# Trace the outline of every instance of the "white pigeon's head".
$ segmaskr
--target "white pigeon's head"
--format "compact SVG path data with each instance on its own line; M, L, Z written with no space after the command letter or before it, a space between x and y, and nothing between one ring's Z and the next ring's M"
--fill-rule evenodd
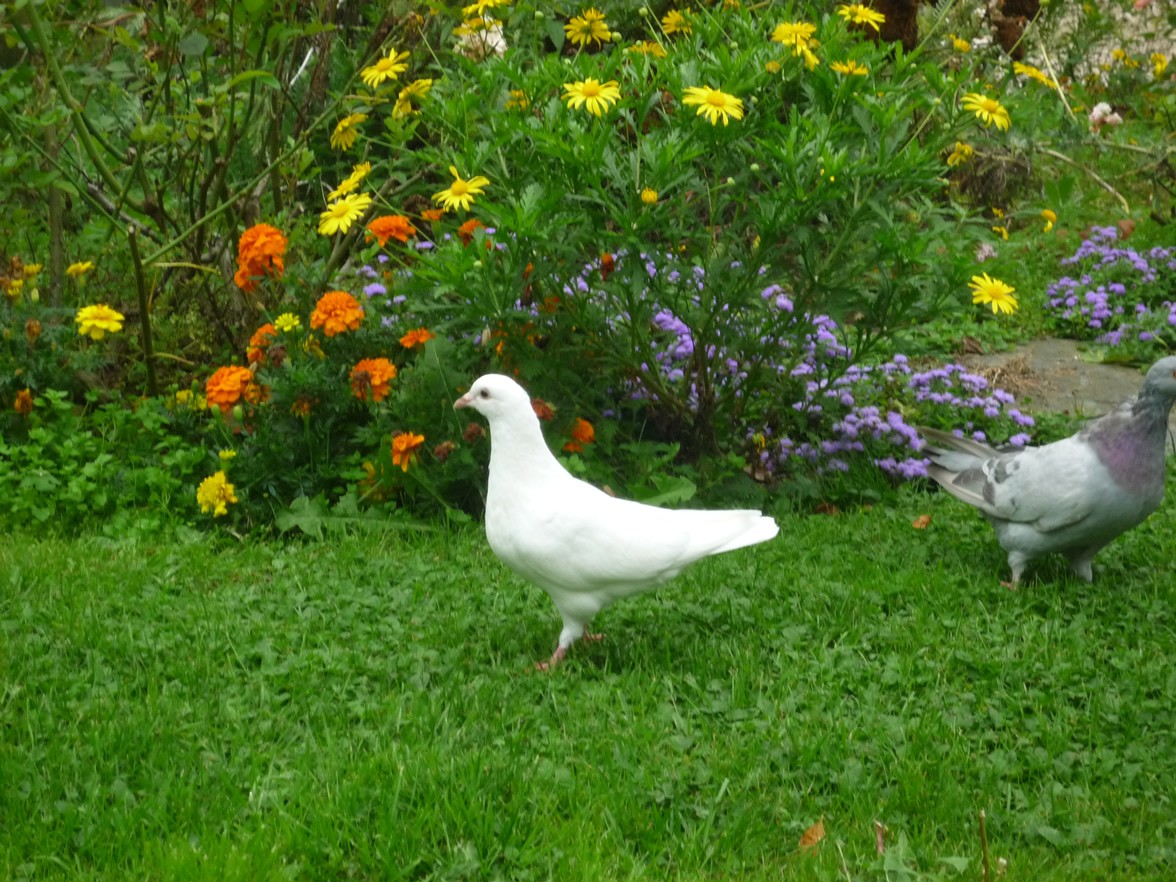
M529 394L519 384L509 377L501 374L486 374L475 381L466 394L453 403L455 409L471 407L492 421L503 416L534 415Z

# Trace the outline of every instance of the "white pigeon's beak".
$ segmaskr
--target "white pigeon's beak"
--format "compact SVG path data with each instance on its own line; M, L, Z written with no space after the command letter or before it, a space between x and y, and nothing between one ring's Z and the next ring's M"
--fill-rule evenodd
M468 392L467 393L455 401L453 405L453 409L462 409L471 406L474 400Z

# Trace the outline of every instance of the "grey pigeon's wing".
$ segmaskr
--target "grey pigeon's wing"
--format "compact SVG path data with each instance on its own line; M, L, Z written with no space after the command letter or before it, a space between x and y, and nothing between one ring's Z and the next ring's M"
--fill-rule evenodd
M941 468L942 477L929 468L934 478L952 494L999 520L1030 525L1040 532L1052 532L1078 523L1088 517L1114 488L1093 449L1076 438L1068 438L1041 448L1030 448L1017 452L994 455L957 472Z

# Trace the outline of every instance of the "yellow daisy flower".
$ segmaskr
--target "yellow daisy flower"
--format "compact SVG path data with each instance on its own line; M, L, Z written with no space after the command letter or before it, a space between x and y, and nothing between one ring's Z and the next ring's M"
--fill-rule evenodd
M367 119L367 114L355 113L345 117L338 122L330 137L330 144L332 148L346 151L354 145L358 135L357 126Z
M683 104L698 107L697 115L705 116L712 125L717 125L720 119L725 127L729 122L729 118L733 117L737 120L741 120L744 114L742 101L734 96L706 86L687 88L684 93Z
M967 40L961 38L954 34L949 34L949 38L953 46L954 50L960 53L967 53L971 51L971 43Z
M963 109L972 112L985 126L994 125L1001 130L1008 130L1012 122L1007 110L995 99L979 93L969 93L964 95L962 102Z
M382 58L374 64L363 69L360 74L363 82L370 88L374 88L385 81L397 79L400 73L404 72L408 66L406 62L409 57L409 53L392 50L386 57Z
M657 203L659 196L658 191L648 187L646 187L641 191L640 196L642 203L646 205L652 205Z
M968 161L974 154L974 150L971 145L961 141L957 141L953 150L947 159L948 166L953 167Z
M836 72L847 75L866 76L869 72L868 68L853 60L846 62L832 62L829 67Z
M1049 208L1041 210L1040 215L1045 221L1043 232L1050 232L1057 220L1057 214Z
M629 52L638 53L652 56L656 58L663 58L667 57L667 52L659 43L652 41L641 41L627 48Z
M329 204L326 210L320 214L319 233L325 235L332 235L336 233L346 233L354 222L362 216L372 202L372 197L367 194L350 194Z
M448 188L433 194L432 198L434 202L440 203L445 210L452 210L456 208L469 209L473 202L473 197L480 195L490 182L486 177L479 175L466 180L461 178L455 167L451 165L449 170L454 180Z
M354 166L350 175L333 190L328 195L328 200L333 200L347 194L355 191L370 171L371 167L370 162L364 162Z
M613 35L604 20L604 14L593 8L589 8L580 15L572 17L564 28L567 37L573 44L583 47L595 42L599 46L610 40Z
M985 304L990 305L994 314L999 312L1011 315L1019 307L1016 298L1012 296L1016 289L1001 281L990 277L986 273L981 275L973 276L969 286L972 290L972 299L974 304Z
M90 261L76 262L68 267L66 271L67 276L75 278L83 276L94 269L94 263Z
M785 22L777 25L772 34L770 40L789 46L798 47L807 45L816 31L816 25L808 22Z
M681 33L687 35L692 32L692 26L684 13L679 10L676 9L668 11L661 21L662 30L667 36L676 33Z
M106 333L116 333L122 330L122 324L125 318L122 314L105 304L100 303L80 308L76 313L75 321L78 326L78 333L83 336L89 336L96 341L103 339Z
M880 30L880 24L885 22L885 15L860 4L843 5L837 7L836 11L849 23L862 24L872 28L876 31Z
M618 83L614 80L602 83L593 78L588 78L583 81L564 84L565 92L561 99L568 103L569 108L576 109L583 105L589 113L599 117L620 99Z
M288 333L298 329L301 325L300 318L292 313L287 312L280 315L274 320L274 326L280 332Z

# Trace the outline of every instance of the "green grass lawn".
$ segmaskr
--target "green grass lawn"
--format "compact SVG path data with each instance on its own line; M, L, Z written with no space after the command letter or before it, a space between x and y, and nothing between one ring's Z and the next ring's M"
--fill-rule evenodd
M1058 559L1039 564L1019 593L1003 589L1004 558L985 522L952 499L906 493L896 505L834 516L781 516L782 535L771 543L702 563L662 590L608 609L597 621L607 641L578 647L552 675L531 669L554 645L560 622L547 597L500 567L478 531L374 534L312 542L238 544L185 533L158 542L4 537L0 543L0 875L5 879L777 879L981 879L977 813L985 809L992 862L1007 859L1009 880L1169 879L1176 861L1176 578L1172 576L1174 503L1100 555L1092 588L1071 578ZM823 815L828 836L814 854L798 852L802 832ZM888 827L886 854L875 854L875 819ZM924 511L935 519L925 531L910 526Z

